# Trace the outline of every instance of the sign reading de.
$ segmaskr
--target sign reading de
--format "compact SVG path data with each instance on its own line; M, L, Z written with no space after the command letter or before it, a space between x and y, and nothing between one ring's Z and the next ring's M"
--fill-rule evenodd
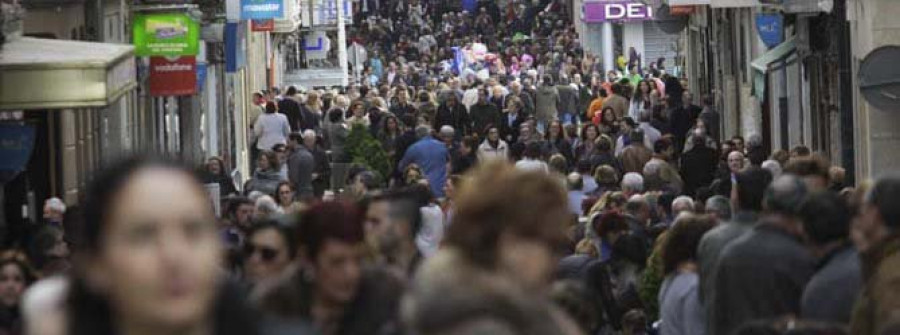
M200 29L199 24L186 14L180 13L162 13L160 14L135 14L133 29L133 40L136 56L172 56L197 55L199 48L199 41Z
M240 16L242 20L280 19L284 17L284 0L241 0L241 12Z
M641 2L632 0L618 0L616 1L592 1L583 3L583 21L590 23L598 23L610 21L640 21L653 19L653 9L649 6Z
M191 95L197 93L197 81L196 58L192 56L186 56L173 59L165 57L150 57L150 72L149 87L151 96L172 96Z

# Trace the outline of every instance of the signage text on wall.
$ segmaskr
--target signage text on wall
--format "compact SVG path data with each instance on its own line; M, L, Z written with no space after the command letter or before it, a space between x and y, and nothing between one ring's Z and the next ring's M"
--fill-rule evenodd
M618 0L614 1L592 1L583 3L583 21L590 23L598 23L612 21L612 22L637 21L649 20L653 19L653 8L639 1L633 0Z
M185 13L156 13L152 14L135 14L133 29L133 39L136 56L170 56L197 55L199 48L199 42L200 28L198 23Z

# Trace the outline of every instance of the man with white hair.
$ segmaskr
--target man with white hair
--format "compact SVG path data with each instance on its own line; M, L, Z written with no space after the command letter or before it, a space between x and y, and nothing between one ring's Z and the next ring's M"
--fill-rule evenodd
M623 176L621 183L621 189L624 194L627 198L631 198L633 195L640 194L644 189L644 180L641 174L637 173L628 173Z
M46 222L57 225L61 226L63 222L63 218L66 211L66 205L61 199L56 197L53 197L46 200L43 209L43 217Z
M694 200L687 196L679 196L673 200L672 205L672 214L674 218L677 218L680 214L684 213L693 212L694 210Z
M779 177L782 173L782 168L779 162L775 160L767 160L762 163L761 168L771 173L773 178L775 178Z

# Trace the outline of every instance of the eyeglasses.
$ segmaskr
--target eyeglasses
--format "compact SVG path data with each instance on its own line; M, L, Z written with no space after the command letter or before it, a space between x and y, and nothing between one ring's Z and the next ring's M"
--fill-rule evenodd
M251 243L247 243L244 248L244 254L245 258L249 259L259 250L261 258L265 263L271 262L279 255L279 251L273 248L262 246L257 247Z

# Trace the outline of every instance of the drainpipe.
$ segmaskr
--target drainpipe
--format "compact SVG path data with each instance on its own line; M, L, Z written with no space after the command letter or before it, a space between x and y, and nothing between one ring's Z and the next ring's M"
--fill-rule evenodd
M838 58L839 64L838 68L839 78L838 82L839 94L841 160L846 173L846 185L855 185L856 172L855 167L854 133L853 83L851 63L850 28L847 19L847 0L834 0L833 12L836 13L836 20L841 30L837 36L838 46Z

